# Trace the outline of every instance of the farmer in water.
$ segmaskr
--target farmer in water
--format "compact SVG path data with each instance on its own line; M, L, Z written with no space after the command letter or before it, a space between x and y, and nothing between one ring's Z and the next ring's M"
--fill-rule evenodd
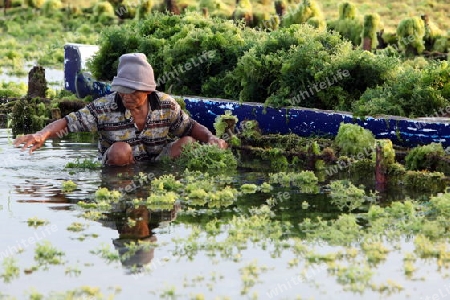
M50 138L61 137L70 132L89 131L93 132L97 131L99 135L98 144L98 157L105 164L109 165L122 166L135 163L136 161L159 160L164 157L177 158L181 153L183 145L195 141L218 145L221 148L227 148L227 143L213 135L206 127L198 123L189 117L172 97L164 93L157 91L153 70L144 53L129 53L122 55L119 59L118 72L111 84L111 89L114 93L98 99L76 112L71 113L63 118L53 122L34 134L29 134L19 137L14 141L14 145L18 147L23 144L22 151L28 148L30 153L39 148ZM174 136L179 138L173 140Z

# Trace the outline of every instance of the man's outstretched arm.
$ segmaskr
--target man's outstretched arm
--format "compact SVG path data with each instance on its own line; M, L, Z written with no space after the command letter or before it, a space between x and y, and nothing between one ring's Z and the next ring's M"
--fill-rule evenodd
M62 118L53 122L49 124L41 130L33 134L29 134L16 138L13 143L15 147L19 147L23 144L21 151L23 151L30 147L29 152L30 154L35 150L39 148L44 144L47 139L51 138L60 137L68 132L67 126L68 124L66 119Z
M229 146L228 145L225 141L213 135L210 130L203 125L198 123L194 121L194 123L190 134L193 138L202 142L211 144L215 144L219 146L219 148L225 149Z

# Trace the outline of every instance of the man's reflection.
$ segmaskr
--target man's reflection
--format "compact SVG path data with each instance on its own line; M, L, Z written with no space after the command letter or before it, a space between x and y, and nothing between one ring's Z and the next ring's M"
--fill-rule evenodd
M162 222L170 222L176 219L177 212L180 208L180 204L175 204L172 210L165 210L151 211L146 206L142 205L138 207L131 207L122 212L114 212L109 215L109 220L114 220L114 226L118 231L119 237L113 240L113 244L115 248L119 253L123 267L132 268L138 270L144 267L150 263L154 257L155 244L158 238L152 232L155 228L159 227ZM105 224L112 227L111 224Z

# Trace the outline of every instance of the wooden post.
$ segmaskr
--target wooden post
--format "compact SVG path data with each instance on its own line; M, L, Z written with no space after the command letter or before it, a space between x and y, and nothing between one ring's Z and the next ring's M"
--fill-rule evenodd
M384 49L389 45L384 41L383 37L384 29L381 29L380 31L376 33L378 43L376 48L379 49Z
M285 15L286 11L286 7L285 2L284 4L282 0L278 0L274 2L274 5L276 13L279 16L280 20Z
M171 13L175 15L180 15L180 10L176 4L174 0L165 0L165 2L166 10Z
M316 168L317 154L315 153L313 144L312 142L308 148L307 152L306 169L309 170L314 171Z
M202 13L204 17L208 18L209 16L209 12L207 7L203 7L202 9Z
M11 8L12 4L12 0L4 0L4 15L6 16L7 9L10 8Z
M368 37L364 37L363 44L363 50L370 51L372 50L372 39Z
M45 94L47 89L47 85L45 77L45 69L41 66L34 66L30 71L28 75L28 91L27 96L31 98L38 97L45 98Z
M375 170L376 186L376 190L381 193L385 191L386 187L387 180L386 179L386 167L384 163L383 156L382 148L377 142L376 149L376 163Z

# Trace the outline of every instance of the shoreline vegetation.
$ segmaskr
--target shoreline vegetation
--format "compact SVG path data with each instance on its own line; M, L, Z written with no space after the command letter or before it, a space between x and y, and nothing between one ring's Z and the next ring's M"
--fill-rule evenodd
M116 71L116 62L121 53L137 51L146 53L160 81L158 89L178 95L190 95L262 103L275 107L297 106L331 110L348 111L357 116L385 114L414 118L430 115L449 105L450 89L448 54L450 41L447 25L438 17L449 8L438 1L417 5L417 13L408 10L409 16L402 19L396 18L397 26L391 29L383 24L386 20L377 13L363 14L358 10L366 11L367 5L344 2L334 5L338 16L330 13L330 5L325 2L320 5L314 1L241 1L236 7L231 4L212 6L213 1L185 2L168 1L164 3L145 1L82 1L69 3L57 0L41 1L12 1L13 5L0 20L0 31L5 34L0 52L5 59L0 64L4 73L14 75L23 74L23 64L31 59L44 66L62 66L64 60L63 45L68 42L100 45L100 50L88 64L87 69L99 80L111 80ZM0 97L22 97L27 94L24 85L4 82L0 90ZM48 89L46 96L53 99L61 97L56 90ZM326 83L342 70L346 76L333 80L333 84ZM313 93L304 93L317 85Z

